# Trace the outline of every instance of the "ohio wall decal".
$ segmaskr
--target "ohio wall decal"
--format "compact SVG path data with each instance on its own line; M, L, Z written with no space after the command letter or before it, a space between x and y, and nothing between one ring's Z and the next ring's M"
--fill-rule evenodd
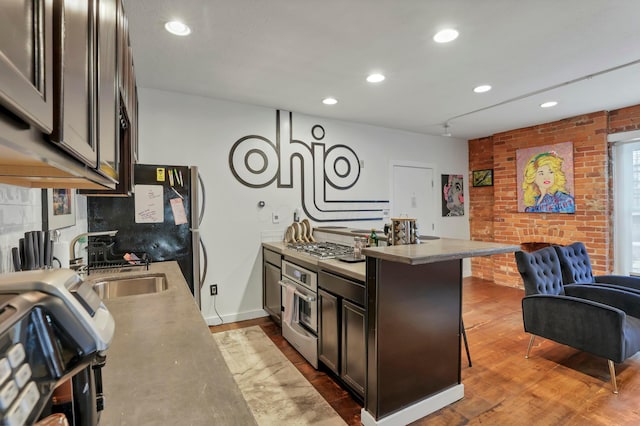
M329 147L322 141L326 133L322 126L316 125L312 127L311 134L314 140L310 143L293 139L293 116L291 112L276 110L276 141L272 142L268 138L258 135L249 135L236 140L229 153L229 167L234 177L242 184L251 188L264 188L276 182L277 188L294 188L298 183L301 191L301 205L307 216L316 222L349 221L370 221L383 219L383 210L389 209L389 200L327 200L327 186L342 191L347 191L356 185L360 176L360 161L356 153L348 146L338 143ZM294 182L293 165L294 158L298 158L301 164L299 182Z

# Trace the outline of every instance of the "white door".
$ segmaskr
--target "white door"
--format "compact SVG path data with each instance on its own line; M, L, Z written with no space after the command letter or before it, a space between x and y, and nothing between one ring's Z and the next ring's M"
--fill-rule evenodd
M420 235L435 235L435 216L438 208L434 194L435 189L434 176L434 168L427 164L401 163L403 164L392 164L392 202L391 217L407 217L416 219Z
M615 144L615 161L614 165L615 175L614 185L615 211L614 233L615 243L615 263L614 268L616 273L626 275L632 274L640 276L640 142Z

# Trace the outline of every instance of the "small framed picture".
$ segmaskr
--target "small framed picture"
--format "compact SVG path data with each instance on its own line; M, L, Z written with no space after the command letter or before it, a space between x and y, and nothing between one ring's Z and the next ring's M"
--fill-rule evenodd
M477 170L472 172L472 186L475 187L493 186L493 169L486 169L484 170Z
M64 189L47 189L42 191L42 212L43 230L52 230L72 226L76 223L75 189L66 188Z

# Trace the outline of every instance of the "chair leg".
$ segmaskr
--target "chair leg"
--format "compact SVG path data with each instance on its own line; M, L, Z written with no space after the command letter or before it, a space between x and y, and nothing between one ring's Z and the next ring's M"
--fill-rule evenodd
M611 378L611 382L614 394L618 394L617 382L616 381L615 368L614 364L612 360L608 360L609 369Z
M472 367L472 365L469 348L465 329L463 320L461 318L461 330L465 346L466 353L469 367Z
M532 334L528 345L527 351L525 357L525 359L528 359L529 357L530 351L533 345L534 339L535 339L535 335Z

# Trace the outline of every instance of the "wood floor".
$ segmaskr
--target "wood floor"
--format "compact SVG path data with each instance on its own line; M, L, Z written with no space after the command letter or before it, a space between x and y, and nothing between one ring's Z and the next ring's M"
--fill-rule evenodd
M470 348L473 366L469 369L465 356L462 352L462 382L465 387L465 398L413 423L413 425L527 425L640 425L640 353L616 366L619 395L612 394L607 361L537 337L529 359L523 358L530 337L523 331L521 308L522 290L496 285L491 282L474 278L465 278L463 286L463 316ZM360 425L360 405L324 373L314 369L282 338L279 327L268 318L210 327L212 332L255 325L259 325L279 348L349 425Z

